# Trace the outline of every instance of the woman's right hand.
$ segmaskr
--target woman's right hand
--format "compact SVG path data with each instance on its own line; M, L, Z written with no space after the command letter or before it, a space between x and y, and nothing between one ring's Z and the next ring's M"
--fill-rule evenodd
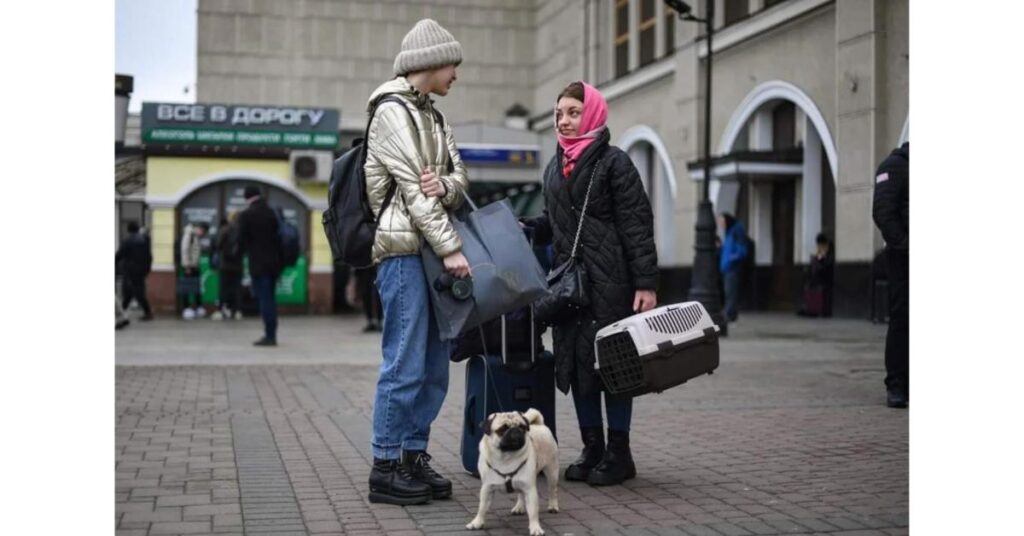
M464 278L471 277L471 270L467 260L460 250L445 257L444 256L443 262L446 271L453 276L459 278Z

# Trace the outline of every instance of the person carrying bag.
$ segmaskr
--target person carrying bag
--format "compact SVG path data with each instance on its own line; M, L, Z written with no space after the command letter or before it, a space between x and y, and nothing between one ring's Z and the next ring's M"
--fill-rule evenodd
M555 272L551 278L553 299L588 303L570 315L561 314L553 328L557 388L564 393L572 391L584 447L580 457L566 469L565 478L600 485L618 484L637 475L628 443L633 399L604 395L604 405L608 415L608 440L605 444L601 401L604 384L595 372L595 341L597 332L604 327L655 306L658 270L651 206L635 166L624 151L610 145L610 135L606 126L607 104L598 90L583 82L573 82L557 96L554 120L558 133L558 151L544 170L544 214L523 221L524 226L531 228L537 244L553 243Z

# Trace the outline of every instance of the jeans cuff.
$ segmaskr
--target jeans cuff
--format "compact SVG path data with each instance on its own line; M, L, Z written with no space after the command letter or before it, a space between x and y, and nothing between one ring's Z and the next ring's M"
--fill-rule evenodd
M393 460L397 460L401 458L401 446L386 446L372 445L372 454L375 459Z
M415 451L426 451L428 444L428 439L411 438L403 442L402 450Z

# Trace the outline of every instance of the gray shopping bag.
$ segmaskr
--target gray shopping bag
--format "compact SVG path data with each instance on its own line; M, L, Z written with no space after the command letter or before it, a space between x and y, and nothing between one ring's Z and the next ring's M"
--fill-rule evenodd
M444 272L443 262L424 241L421 253L435 316L442 340L452 340L465 330L474 328L483 323L529 305L548 291L545 275L507 199L478 208L466 197L467 202L474 210L448 214L464 245L462 250L472 270L472 297L466 300L459 300L439 282Z

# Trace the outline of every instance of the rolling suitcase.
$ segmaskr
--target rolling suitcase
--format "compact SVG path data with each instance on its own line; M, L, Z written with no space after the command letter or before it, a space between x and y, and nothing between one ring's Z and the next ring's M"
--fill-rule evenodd
M484 340L482 345L492 353L477 354L469 358L466 365L466 394L461 446L460 450L463 467L473 475L479 477L477 469L479 443L483 434L481 424L490 413L509 411L525 411L531 407L539 410L543 416L545 423L556 437L554 356L535 343L530 345L530 351L522 353L509 351L512 342L508 340L509 322L529 322L529 326L525 328L531 334L530 341L537 341L536 325L531 307L528 314L511 313L494 320L500 323L501 341L494 341L494 351L488 345L491 341ZM482 328L476 331L483 334Z

